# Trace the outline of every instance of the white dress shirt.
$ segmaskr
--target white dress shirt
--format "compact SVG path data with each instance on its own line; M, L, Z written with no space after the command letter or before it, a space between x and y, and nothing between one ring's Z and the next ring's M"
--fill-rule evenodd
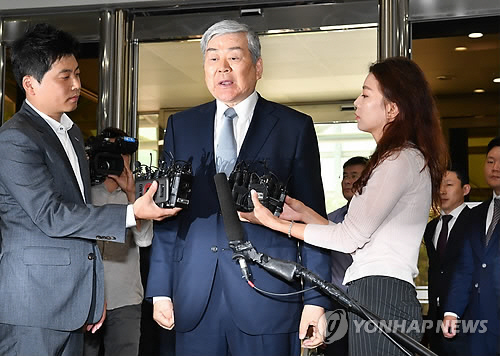
M69 137L68 132L72 127L74 123L65 113L63 113L59 122L47 115L41 112L36 108L25 98L26 103L36 112L42 117L53 130L60 141L65 151L68 158L73 169L74 174L77 181L84 201L85 201L85 196L83 182L81 176L78 158L75 151L72 143Z
M460 205L448 214L441 210L441 215L437 224L436 227L433 239L433 244L436 249L437 249L437 243L442 226L442 216L445 215L450 215L453 217L449 220L448 225L448 231L447 240L452 229L458 217L461 213L467 204L463 203Z
M258 100L258 95L255 90L251 95L233 107L237 115L237 117L233 119L233 127L237 148L237 154L239 155L240 150L251 122L255 107ZM216 110L214 126L214 148L215 156L217 156L217 147L224 113L229 107L219 100L216 100L217 109Z

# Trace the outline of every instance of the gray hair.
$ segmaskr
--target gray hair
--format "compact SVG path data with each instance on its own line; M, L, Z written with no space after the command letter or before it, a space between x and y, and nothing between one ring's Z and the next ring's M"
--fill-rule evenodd
M207 49L208 43L211 39L217 36L234 33L246 33L247 35L248 47L251 54L254 65L261 56L261 47L259 39L257 35L250 29L248 25L232 20L223 20L216 23L206 30L202 37L200 45L203 56L203 59L205 59L205 54Z

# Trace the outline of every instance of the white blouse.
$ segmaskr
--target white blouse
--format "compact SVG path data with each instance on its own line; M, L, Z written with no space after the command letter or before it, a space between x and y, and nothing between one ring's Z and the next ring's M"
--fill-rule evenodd
M308 224L305 229L305 242L317 246L352 254L353 262L346 272L343 284L368 276L380 275L394 277L408 282L414 285L413 279L418 275L417 263L420 245L428 219L432 196L431 180L428 168L423 169L425 162L420 151L414 148L407 148L390 156L374 169L361 195L357 194L351 200L348 211L343 222L338 224L322 225Z

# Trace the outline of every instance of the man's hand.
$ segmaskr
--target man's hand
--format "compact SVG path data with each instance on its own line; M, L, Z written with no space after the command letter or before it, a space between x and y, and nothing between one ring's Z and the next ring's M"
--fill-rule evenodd
M106 317L106 312L107 304L105 301L104 306L103 313L101 319L95 324L88 324L86 327L86 331L89 332L89 331L93 334L102 327Z
M172 301L169 298L164 300L160 300L155 302L153 306L153 319L163 328L168 330L172 330L175 325L173 305Z
M457 321L457 317L456 317L452 315L448 315L443 318L443 322L441 326L443 333L444 337L448 338L452 338L456 336Z
M119 176L113 175L108 175L109 178L114 180L118 185L126 194L129 202L134 204L135 200L135 180L132 173L130 169L130 155L121 154L124 162L124 168L122 172Z
M179 208L174 208L170 209L166 208L161 208L157 206L153 199L153 198L158 186L158 182L154 181L146 193L135 201L133 205L133 209L136 220L137 219L162 220L168 217L175 216L183 209Z
M318 306L312 305L305 305L303 310L299 327L299 339L303 340L302 347L307 348L315 348L323 344L326 330L326 320L324 316L324 308ZM309 326L313 326L313 333L311 337L304 340L305 337Z

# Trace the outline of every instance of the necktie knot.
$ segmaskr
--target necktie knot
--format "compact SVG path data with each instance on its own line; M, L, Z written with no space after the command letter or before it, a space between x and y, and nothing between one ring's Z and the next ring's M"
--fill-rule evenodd
M443 215L441 218L443 222L443 223L448 224L449 222L453 217L452 215Z
M237 115L234 109L234 108L231 107L227 109L226 110L223 115L232 121Z

